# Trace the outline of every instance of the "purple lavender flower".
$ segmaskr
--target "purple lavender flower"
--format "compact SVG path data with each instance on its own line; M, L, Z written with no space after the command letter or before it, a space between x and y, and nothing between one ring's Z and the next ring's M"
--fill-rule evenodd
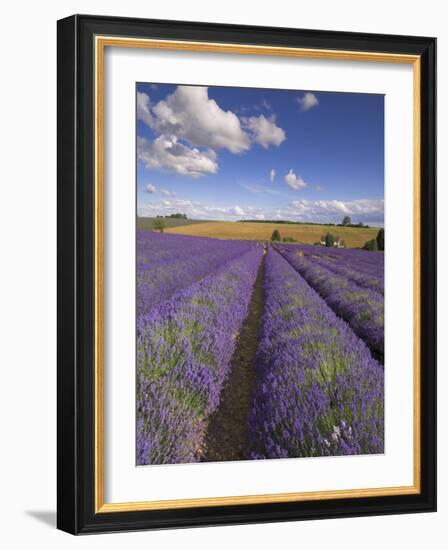
M331 249L327 252L328 248L309 245L277 245L279 250L283 250L296 253L303 253L304 256L312 260L315 265L319 265L326 268L334 273L354 282L358 285L375 291L384 294L384 254L379 252L374 254L362 250L352 249Z
M314 261L314 259L304 255L301 250L297 251L296 248L283 245L276 245L276 249L290 264L325 300L330 307L341 317L348 322L355 333L366 342L371 349L380 354L384 354L384 296L370 288L360 286L348 278Z
M145 231L137 231L137 315L146 313L152 308L171 297L174 293L198 281L202 278L220 268L227 262L238 257L252 248L253 244L247 241L228 241L203 237L194 237Z
M238 333L248 310L248 306L264 247L255 243L243 243L245 249L235 242L236 256L220 268L184 289L174 293L171 298L145 313L141 313L137 319L137 464L154 464L192 462L201 458L208 417L218 406L222 387L227 377Z
M251 404L248 422L252 459L384 453L384 373L381 365L374 360L365 344L355 335L345 322L338 318L325 302L279 254L270 247L265 264L265 309L262 320L262 328L257 358L257 381Z

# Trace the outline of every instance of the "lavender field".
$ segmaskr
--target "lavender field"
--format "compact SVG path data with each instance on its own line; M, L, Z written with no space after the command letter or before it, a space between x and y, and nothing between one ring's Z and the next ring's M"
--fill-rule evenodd
M257 459L292 458L384 453L384 253L354 249L342 249L319 246L196 237L141 230L137 234L137 295L136 299L137 393L136 461L138 465Z

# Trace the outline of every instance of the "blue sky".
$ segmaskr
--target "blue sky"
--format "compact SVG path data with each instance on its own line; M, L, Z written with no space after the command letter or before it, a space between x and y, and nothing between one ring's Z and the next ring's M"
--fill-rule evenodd
M137 88L137 208L140 216L164 215L177 212L186 213L189 218L222 220L257 219L288 219L297 221L340 222L346 214L354 221L382 226L384 218L384 99L382 95L359 94L296 90L184 86L138 83Z

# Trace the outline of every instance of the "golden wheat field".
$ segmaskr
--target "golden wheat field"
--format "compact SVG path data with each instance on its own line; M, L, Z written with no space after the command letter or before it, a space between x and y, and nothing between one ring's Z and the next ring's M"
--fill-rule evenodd
M293 238L302 243L312 244L320 240L321 236L328 232L344 240L347 247L362 247L366 241L375 238L378 232L378 228L341 227L333 226L281 224L269 223L231 222L211 221L213 222L200 223L168 228L164 230L169 233L197 236L205 236L217 238L228 239L267 240L271 238L272 232L276 229L280 232L281 238Z

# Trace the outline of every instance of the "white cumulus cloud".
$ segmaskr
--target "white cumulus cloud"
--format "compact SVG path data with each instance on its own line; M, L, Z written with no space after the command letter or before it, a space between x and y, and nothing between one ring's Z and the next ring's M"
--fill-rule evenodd
M149 184L146 185L146 191L151 194L156 192L157 189L156 188L154 185L149 183Z
M137 92L137 119L142 121L146 123L150 128L153 123L153 118L151 114L151 102L149 96L145 93L141 92Z
M179 174L194 177L198 177L208 174L215 174L218 170L218 166L216 160L216 153L210 149L202 151L196 148L190 148L183 144L178 142L176 137L168 137L161 135L153 141L140 137L137 138L137 149L138 159L142 161L146 167L153 168L164 168Z
M241 127L239 118L231 111L225 111L219 107L215 100L208 98L208 87L196 86L178 86L175 91L165 99L158 102L152 109L154 117L151 127L162 134L171 135L184 139L194 146L200 146L215 149L225 148L234 153L240 153L246 151L250 148L250 141L248 136Z
M148 167L163 168L194 177L207 173L216 173L218 167L216 152L220 149L225 149L234 154L240 154L249 150L255 142L265 148L272 146L279 146L286 138L284 130L277 125L275 115L267 117L263 115L239 118L234 112L222 109L215 100L211 99L208 94L208 87L200 86L177 86L176 91L154 104L147 93L137 91L137 118L153 130L158 137L151 143L146 141L145 147L146 151L145 158L139 157ZM149 153L155 153L155 158L151 159ZM182 157L182 160L172 158L175 156ZM270 105L266 101L265 108Z
M295 190L300 190L306 187L307 187L307 183L299 176L296 175L292 169L290 169L288 173L284 176L284 180L289 187Z
M301 219L312 221L327 221L336 222L341 221L343 216L347 215L351 216L354 222L367 222L381 223L384 216L384 199L359 199L350 201L332 200L302 200L292 201L289 206L287 211L290 215L297 216Z
M161 204L166 207L171 208L178 208L191 207L194 205L193 204L190 200L186 199L181 199L175 198L177 199L166 200L162 200Z
M259 216L263 216L258 208L254 208L250 206L243 208L238 205L232 206L222 206L211 204L206 204L176 197L166 199L156 202L150 202L138 205L138 216L146 216L153 217L157 215L167 215L178 212L185 213L191 219L225 220L232 221L236 221L240 219L247 219Z
M349 215L354 223L362 222L371 225L384 225L384 199L360 199L347 201L333 200L296 200L286 203L283 207L275 208L246 205L242 207L238 205L232 206L228 205L210 204L178 197L168 197L158 201L139 204L138 210L139 216L146 216L167 215L179 212L185 213L190 219L221 220L235 221L243 219L251 219L266 220L277 219L307 222L330 223L341 223L344 216Z
M272 184L275 181L276 173L275 169L271 169L270 174L270 180Z
M307 111L318 105L319 105L319 103L318 99L315 94L314 94L310 92L306 92L302 97L298 97L297 100L300 106L300 110L303 111Z
M279 146L286 138L284 130L276 125L276 119L274 114L266 118L263 114L258 116L246 117L242 118L242 122L250 134L252 141L261 145L262 147L267 148L271 145Z

